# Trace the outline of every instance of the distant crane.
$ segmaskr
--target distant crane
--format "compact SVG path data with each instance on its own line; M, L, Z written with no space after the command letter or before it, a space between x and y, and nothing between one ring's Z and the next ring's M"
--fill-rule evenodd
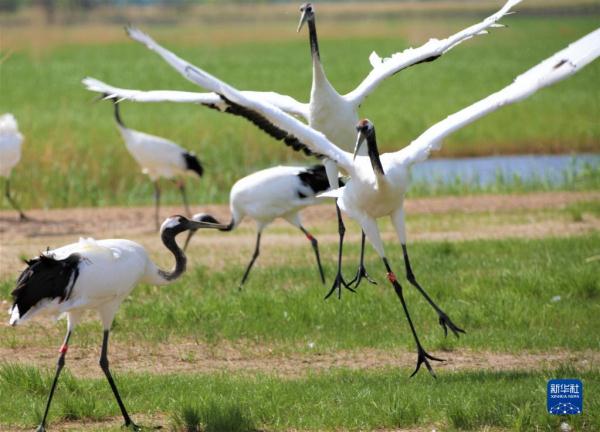
M460 43L479 34L485 34L490 27L504 27L496 22L507 14L514 5L518 4L522 0L509 0L500 10L483 21L442 40L432 39L422 46L415 49L409 48L388 58L383 59L373 52L369 59L373 68L366 78L353 91L341 96L328 81L320 60L315 20L314 8L310 2L300 6L301 16L298 32L307 21L313 64L313 75L310 99L309 103L301 103L291 97L272 92L258 92L244 91L245 95L274 105L286 112L304 118L311 127L325 134L331 142L348 151L352 151L355 137L355 126L359 118L358 109L366 97L382 82L387 78L410 66L434 60ZM86 78L84 82L88 89L109 94L120 99L128 99L141 102L171 101L203 104L221 111L245 117L267 133L297 150L302 150L308 155L320 155L299 143L274 125L262 122L256 117L247 115L241 107L232 104L225 98L218 99L215 94L182 92L178 91L151 91L147 92L115 88L94 79ZM187 69L193 66L157 43L149 36L136 28L128 27L127 31L130 37L156 52L168 63L187 79L197 84L194 74L187 73ZM364 277L368 278L363 262L364 252L364 232L362 238L361 261L355 278L348 283L343 279L341 272L342 247L345 230L339 209L336 206L339 229L339 246L337 275L327 297L337 289L339 297L342 287L348 288L355 281L355 288ZM331 187L337 188L338 167L330 159L324 161Z
M516 78L514 82L501 90L461 110L429 128L409 145L397 152L379 154L373 123L367 120L360 121L356 127L358 135L353 154L340 149L322 134L272 105L242 93L207 73L195 67L188 67L188 72L195 81L207 89L223 96L230 104L237 105L255 121L260 120L287 132L287 137L304 144L313 151L325 155L350 174L351 178L344 187L320 195L335 197L340 208L360 224L367 237L382 259L387 271L387 278L392 284L401 303L411 329L418 351L417 365L413 376L423 363L433 375L429 360L442 360L428 354L421 345L404 299L402 288L385 254L376 219L385 216L390 216L403 250L407 279L425 298L438 314L440 324L446 333L448 328L457 336L464 331L453 323L444 311L438 307L417 281L411 268L406 245L405 218L403 204L409 181L409 170L413 164L427 160L431 151L439 149L442 141L447 135L504 106L523 100L537 91L572 75L600 56L600 28L567 47ZM357 155L365 140L367 145L367 156Z
M45 431L46 420L59 375L64 365L70 337L76 325L81 319L85 310L95 310L99 313L103 327L103 338L100 361L100 365L112 389L127 427L139 430L127 413L109 369L109 363L107 354L109 334L114 317L120 305L139 282L165 286L177 279L186 269L186 256L176 243L176 235L187 230L210 226L189 220L182 216L172 216L163 222L160 233L163 244L175 257L175 267L170 271L161 270L150 259L144 247L132 241L123 239L112 239L104 240L82 239L78 242L44 252L38 257L26 262L28 266L21 274L12 293L14 302L10 310L10 325L15 326L33 317L42 311L57 315L65 313L68 319L67 332L61 348L55 376L51 387L42 421L37 430L41 432Z
M0 116L0 177L5 177L5 197L11 205L19 214L20 221L24 221L28 219L17 203L11 195L10 190L10 175L13 168L20 160L21 156L21 148L23 137L18 128L16 120L12 114L7 113Z
M186 150L177 144L167 139L131 129L126 127L120 115L119 103L113 99L115 119L119 130L129 152L141 167L144 174L148 175L153 183L155 192L155 225L158 230L160 217L159 213L161 192L158 181L161 177L175 181L181 193L187 217L191 217L183 176L189 173L194 173L201 178L203 174L203 167L194 153Z
M299 211L305 207L317 203L316 195L327 190L329 186L324 165L316 165L311 167L301 167L279 166L258 171L239 180L231 187L230 200L231 222L226 225L219 222L210 215L199 213L193 216L192 220L212 223L214 228L224 231L231 231L247 216L255 220L257 225L257 236L254 252L240 283L240 290L247 279L251 269L259 254L261 236L263 229L277 218L282 218L302 231L313 247L321 280L325 282L324 274L321 264L317 239L301 224ZM183 250L185 250L195 230L190 230Z

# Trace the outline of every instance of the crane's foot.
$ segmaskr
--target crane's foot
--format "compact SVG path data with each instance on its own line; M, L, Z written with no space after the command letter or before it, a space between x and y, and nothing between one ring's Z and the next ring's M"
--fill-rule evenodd
M442 327L444 331L446 338L448 333L448 327L452 331L454 335L458 338L460 333L466 334L466 332L462 329L453 323L449 317L443 312L439 311L438 313L439 317L439 323Z
M23 212L19 213L19 222L26 222L31 220L30 218L25 215L26 214L22 213Z
M138 432L147 431L159 430L163 429L163 427L159 425L153 426L140 426L133 423L131 423L128 425L123 424L122 429L126 430Z
M437 378L429 362L431 360L440 362L444 362L445 360L433 356L429 354L420 346L418 346L418 359L416 368L410 377L413 377L419 370L422 364L424 364L431 375L435 378Z
M128 422L130 423L125 423L121 428L129 431L140 432L145 429L149 429L144 427L139 426L132 422Z
M155 426L141 426L137 425L132 422L128 424L130 425L124 424L121 428L130 431L140 432L144 431L161 430L163 427L159 425Z
M42 424L40 424L36 430L36 432L46 432L46 429L44 425Z
M362 279L366 279L369 283L376 285L378 283L370 277L367 272L364 266L364 265L361 264L358 269L355 277L347 284L352 285L354 284L354 289L358 288L362 280Z
M339 270L334 280L334 282L330 290L324 298L324 299L328 299L337 289L338 295L338 299L342 298L341 297L342 287L352 292L356 292L343 278L343 277L340 271Z

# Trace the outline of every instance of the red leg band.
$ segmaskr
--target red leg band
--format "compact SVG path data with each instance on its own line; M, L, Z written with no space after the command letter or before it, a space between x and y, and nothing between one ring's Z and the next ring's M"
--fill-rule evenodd
M387 275L388 280L392 283L398 282L397 281L396 275L392 272L388 272Z
M314 239L314 237L309 233L307 233L306 236L309 241L313 241Z
M68 348L68 345L67 344L63 344L60 349L59 352L59 353L63 354L67 352Z

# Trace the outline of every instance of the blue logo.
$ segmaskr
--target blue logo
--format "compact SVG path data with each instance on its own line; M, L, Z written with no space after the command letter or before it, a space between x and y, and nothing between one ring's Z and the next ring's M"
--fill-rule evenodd
M548 381L547 386L547 407L548 413L555 415L574 415L581 414L583 410L583 385L581 381L577 379L553 379Z

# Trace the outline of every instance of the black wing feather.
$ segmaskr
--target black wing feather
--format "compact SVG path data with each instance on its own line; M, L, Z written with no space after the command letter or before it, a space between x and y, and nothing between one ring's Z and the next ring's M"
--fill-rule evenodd
M270 122L267 118L257 112L235 103L223 95L219 94L222 100L229 104L225 111L225 112L245 118L266 133L277 140L282 141L294 150L303 152L306 156L314 156L320 159L325 158L325 156L319 153L314 152L294 136Z

